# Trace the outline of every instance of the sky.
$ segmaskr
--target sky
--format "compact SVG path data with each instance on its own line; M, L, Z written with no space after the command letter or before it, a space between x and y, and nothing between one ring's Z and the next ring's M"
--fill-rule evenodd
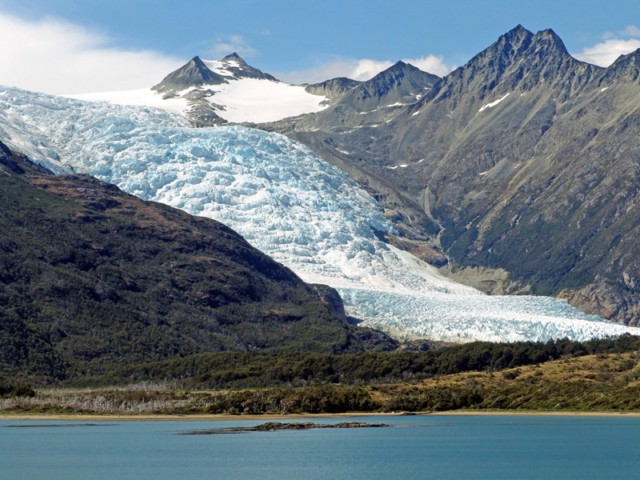
M534 32L551 27L562 39L570 53L579 59L606 67L619 56L640 48L640 1L636 0L414 0L181 0L0 0L0 84L54 94L66 94L147 88L160 82L164 76L196 55L208 60L217 59L235 51L253 66L291 83L313 83L342 75L364 81L399 60L404 60L422 69L441 76L462 65L519 23Z

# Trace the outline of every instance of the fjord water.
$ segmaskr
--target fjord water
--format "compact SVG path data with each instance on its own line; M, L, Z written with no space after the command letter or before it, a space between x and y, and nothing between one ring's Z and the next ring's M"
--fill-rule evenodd
M175 422L158 421L146 422L20 421L0 421L0 469L3 478L40 480L133 479L267 479L406 479L624 479L639 478L640 461L635 448L640 441L640 417L506 416L395 416L391 417L359 418L354 420L392 424L393 428L335 429L208 435L176 435L181 432L235 426L247 426L262 423L258 421ZM322 423L340 422L346 419L320 419Z

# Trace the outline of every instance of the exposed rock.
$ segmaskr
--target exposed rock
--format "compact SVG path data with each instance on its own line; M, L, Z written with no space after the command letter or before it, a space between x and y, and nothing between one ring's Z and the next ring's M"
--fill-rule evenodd
M286 430L300 430L323 429L371 428L379 428L390 427L390 425L383 423L351 422L344 422L333 424L325 424L310 422L294 422L290 423L272 422L268 422L260 425L245 427L233 427L214 429L195 430L177 433L180 435L208 435L251 432L270 432Z
M327 285L319 284L311 284L310 286L315 290L323 304L328 308L328 310L338 317L345 321L347 320L343 301L337 290Z

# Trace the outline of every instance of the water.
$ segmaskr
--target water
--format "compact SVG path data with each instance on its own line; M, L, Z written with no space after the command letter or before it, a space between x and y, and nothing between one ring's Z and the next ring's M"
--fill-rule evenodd
M254 425L262 421L170 422L97 422L88 426L86 422L38 421L0 421L0 478L26 480L175 479L186 480L209 479L305 479L355 479L635 479L640 478L640 458L637 454L637 446L640 442L640 418L622 417L428 416L359 418L355 420L394 424L395 428L375 429L340 429L243 433L239 434L182 436L175 433L192 430ZM326 419L317 421L328 423L346 420Z

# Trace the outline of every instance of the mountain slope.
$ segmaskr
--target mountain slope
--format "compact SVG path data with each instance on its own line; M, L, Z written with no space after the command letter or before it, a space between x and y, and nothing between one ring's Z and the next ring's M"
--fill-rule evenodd
M56 379L87 374L97 374L114 367L210 351L248 351L264 348L328 352L361 351L364 347L358 336L367 334L331 314L315 291L289 270L250 246L242 237L214 220L194 217L164 205L142 201L92 177L77 175L50 176L1 145L0 162L0 305L0 374L9 375L24 374L43 379ZM380 334L377 339L384 345L386 341Z
M395 231L373 198L366 194L345 173L327 163L305 147L278 135L238 126L197 129L182 127L183 119L163 112L82 102L9 89L0 95L0 126L4 121L3 112L12 108L24 127L23 138L13 140L25 146L32 138L39 141L46 137L47 144L67 165L109 181L138 196L169 204L195 214L219 219L241 233L251 243L292 269L306 281L327 284L337 289L344 298L347 314L404 338L424 338L464 342L475 339L508 340L542 340L567 337L581 339L634 331L579 312L565 303L550 298L522 297L491 297L442 277L434 268L381 240Z
M437 82L425 96L376 129L375 141L367 141L369 134L345 125L340 131L325 128L315 131L297 127L302 123L299 119L280 122L277 129L311 146L325 158L351 173L387 205L400 231L409 239L430 234L432 248L439 249L451 261L448 268L464 281L475 281L493 292L516 291L561 296L589 312L630 324L640 323L640 274L637 242L639 190L637 141L640 110L639 52L624 56L606 69L573 60L556 34L549 29L533 34L519 25L458 69ZM440 266L447 260L435 258Z

